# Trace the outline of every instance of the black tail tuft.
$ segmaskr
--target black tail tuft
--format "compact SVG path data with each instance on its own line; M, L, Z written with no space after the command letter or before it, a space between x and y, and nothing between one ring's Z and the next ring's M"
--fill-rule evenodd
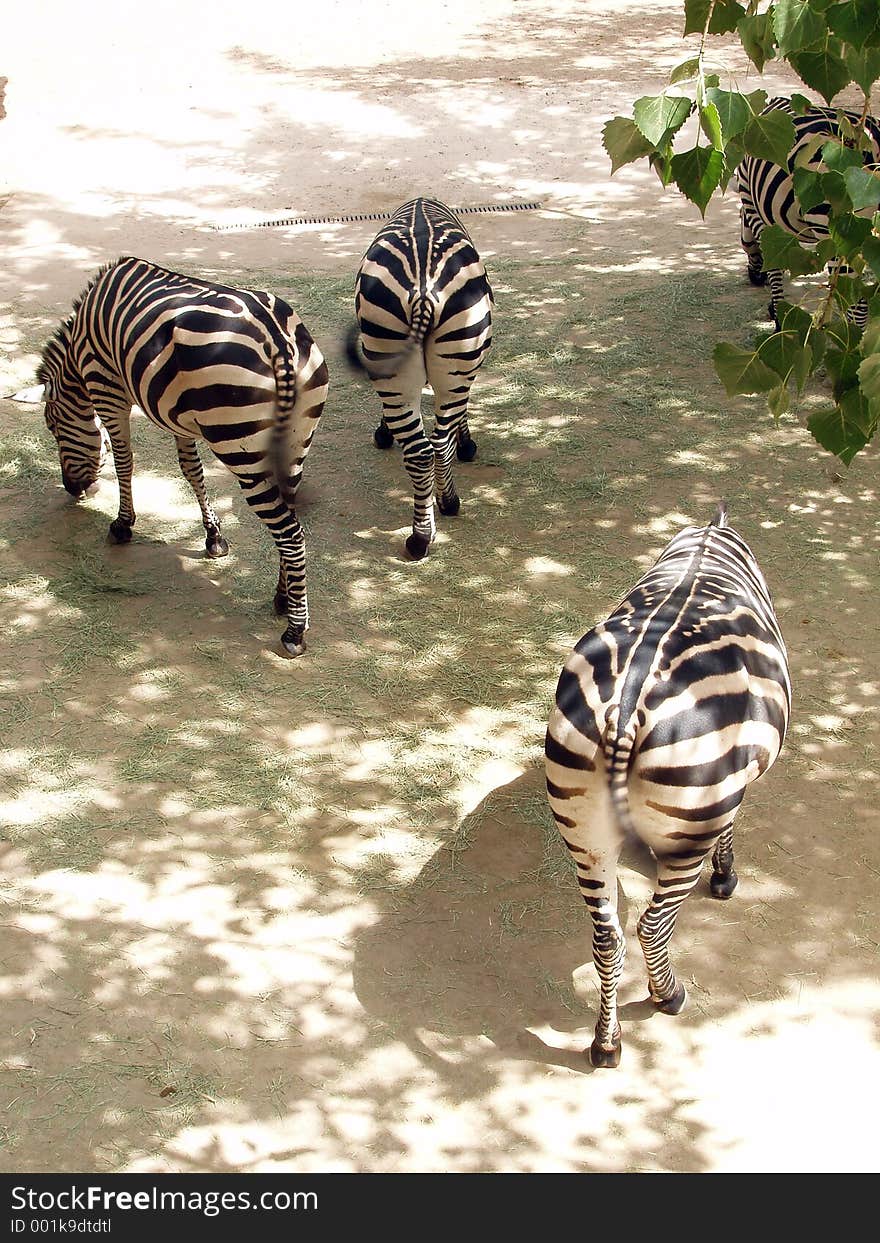
M360 330L358 325L355 321L350 327L346 335L344 343L344 356L351 369L362 374L366 369L363 357L359 347Z

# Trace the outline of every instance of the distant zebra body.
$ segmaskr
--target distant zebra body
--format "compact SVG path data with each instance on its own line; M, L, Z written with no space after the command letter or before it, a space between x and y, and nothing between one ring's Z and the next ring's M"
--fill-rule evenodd
M460 502L452 472L452 457L470 461L477 451L467 421L470 388L491 344L493 296L485 269L465 228L451 210L433 199L417 198L401 207L380 231L366 253L357 274L355 304L358 324L349 342L349 358L369 373L384 410L374 438L381 449L399 443L414 492L413 528L405 547L414 560L424 557L435 535L434 498L442 515L458 514ZM435 409L434 433L426 435L421 413L421 391L427 380L433 390ZM361 352L355 347L359 329Z
M304 538L293 504L305 460L328 392L327 368L304 324L284 301L267 293L238 290L170 271L144 260L125 256L99 270L75 304L72 313L45 347L37 377L44 387L45 419L58 444L64 487L78 500L95 486L109 436L119 485L119 511L109 530L116 542L129 542L136 516L132 496L131 406L136 403L154 423L174 435L181 471L193 489L203 516L208 556L223 556L229 549L208 499L196 442L202 439L237 479L248 503L268 529L280 554L280 571L274 604L288 618L281 644L289 656L301 654L308 625Z
M740 199L741 244L747 255L749 280L756 285L769 284L771 295L769 313L778 325L777 303L784 298L783 276L779 269L764 270L760 242L761 233L767 225L778 225L809 246L828 238L829 203L821 203L806 211L801 207L795 194L792 175L799 162L812 171L827 171L822 162L821 137L843 138L850 146L861 129L864 143L863 161L867 166L880 162L880 121L869 115L861 127L861 114L843 109L814 107L801 115L796 115L791 100L777 96L768 102L762 114L781 110L789 115L794 125L796 137L785 168L765 159L747 155L735 170L736 183ZM848 317L860 327L866 322L867 306L861 301L848 311ZM851 129L851 136L842 131L841 121ZM845 272L846 266L837 262Z
M683 529L613 613L579 640L561 672L545 745L548 798L557 826L575 862L579 885L593 921L593 955L601 986L600 1010L590 1053L593 1066L617 1066L621 1052L616 993L624 962L625 937L617 915L617 862L626 835L634 835L654 851L657 871L653 898L637 923L653 1001L662 1011L675 1014L683 1007L687 995L672 970L667 950L680 906L697 881L704 858L712 851L711 891L717 897L729 897L738 881L733 869L732 824L748 785L774 764L786 733L791 695L786 651L765 581L749 547L728 524L723 504L708 527Z

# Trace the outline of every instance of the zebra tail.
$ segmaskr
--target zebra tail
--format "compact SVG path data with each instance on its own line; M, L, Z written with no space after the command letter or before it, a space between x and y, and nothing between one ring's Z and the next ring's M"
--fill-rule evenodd
M296 359L289 345L285 344L275 357L273 364L276 381L276 417L273 431L270 457L273 475L281 496L290 510L294 510L294 497L290 485L290 432L291 418L298 394L297 385Z
M639 835L630 808L628 781L634 747L637 724L634 717L627 729L620 733L616 712L608 718L601 747L612 810L621 831L627 835Z
M427 335L433 325L434 305L428 298L417 298L413 305L413 316L408 335L401 349L394 354L369 359L365 357L360 339L360 330L357 324L351 326L345 340L345 355L349 364L354 370L365 372L373 379L382 379L397 375L415 349L422 349Z

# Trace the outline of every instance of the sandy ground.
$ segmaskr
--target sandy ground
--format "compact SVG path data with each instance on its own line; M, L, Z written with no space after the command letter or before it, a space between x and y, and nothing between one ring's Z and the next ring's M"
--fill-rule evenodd
M651 1015L633 939L624 988L625 1057L619 1073L591 1073L583 1060L596 1001L586 928L573 886L552 897L553 935L533 921L526 936L516 924L535 904L542 845L523 809L541 803L540 743L476 762L451 795L468 853L426 836L424 860L394 892L333 889L345 868L361 857L381 797L382 725L291 716L272 725L293 753L344 772L351 800L296 862L313 880L260 848L264 809L246 805L180 814L169 795L160 808L179 845L161 854L153 837L73 871L42 861L36 841L6 850L6 879L17 895L3 926L4 1170L324 1171L876 1170L878 1163L877 810L876 453L865 454L842 483L827 460L789 429L789 440L811 473L805 492L760 464L768 541L787 514L800 514L824 558L802 572L780 538L773 555L787 624L798 629L792 654L807 740L754 794L739 894L723 908L695 894L678 943L694 1003L678 1021ZM193 272L351 275L372 233L357 223L219 232L217 227L279 215L331 216L389 210L418 192L461 206L540 200L542 211L472 218L484 260L535 266L535 314L541 314L540 264L581 262L585 296L597 305L646 281L725 267L742 282L734 203L713 203L705 221L640 167L611 177L599 139L603 122L659 87L685 50L677 1L453 0L417 7L405 0L239 3L160 0L149 6L99 1L80 9L51 0L39 5L40 39L22 16L4 34L0 72L9 77L0 140L0 394L29 386L42 342L98 264L127 252ZM693 493L709 496L703 476L659 491L664 516L623 550L636 559L657 551ZM128 693L126 666L98 670L78 702L98 715L98 699ZM76 704L48 709L35 697L27 745L52 738ZM52 812L12 783L4 807L14 827ZM345 671L353 644L341 621L325 616L323 642ZM182 1075L162 1040L182 1030L191 1106L173 1111ZM3 543L14 568L55 554L40 530L29 545ZM637 858L627 868L623 906L631 921L649 883ZM105 1056L136 1029L144 1043L120 1092L120 1059ZM629 468L650 477L656 445L639 436L625 442ZM459 717L459 745L478 749L491 707ZM221 839L241 886L229 891L205 861ZM172 551L141 544L140 563L166 583ZM132 982L123 993L113 963L123 921ZM535 983L542 971L581 999L578 1013ZM8 625L37 625L38 608L13 595ZM38 652L8 677L45 689ZM102 805L107 816L144 810L112 789ZM6 428L39 416L16 402L2 402ZM245 868L276 870L277 886L245 884ZM111 725L81 725L113 757ZM499 941L497 891L503 886L511 935ZM178 960L180 936L198 939L204 955ZM548 552L525 522L524 557ZM3 741L9 774L22 741L12 733ZM584 629L604 606L599 596L584 606ZM365 538L384 538L371 515Z

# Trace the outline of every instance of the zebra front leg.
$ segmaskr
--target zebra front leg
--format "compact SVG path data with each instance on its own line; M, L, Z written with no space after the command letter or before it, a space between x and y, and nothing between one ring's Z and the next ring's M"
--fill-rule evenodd
M684 985L677 981L671 966L668 949L680 907L698 880L704 858L716 841L717 833L711 833L708 843L697 845L687 853L657 858L657 873L654 892L650 903L638 921L637 930L647 969L651 998L657 1008L668 1014L678 1014L683 1008L688 997Z
M710 891L714 897L722 899L730 898L738 882L738 877L734 869L733 835L732 824L729 824L722 832L712 856L713 873L710 879Z
M300 656L306 649L304 634L310 624L306 589L304 533L297 517L282 497L276 484L265 478L238 478L247 502L270 532L279 552L280 566L274 601L276 611L287 617L287 627L280 640L284 653L291 657Z
M130 439L130 408L126 405L120 408L103 406L95 402L95 408L107 432L111 446L119 491L119 508L117 516L109 525L109 536L116 543L126 543L132 540L132 528L136 521L132 492L133 458Z
M205 545L208 558L217 558L228 554L229 546L220 531L219 519L208 500L205 487L203 469L195 440L182 437L175 437L179 464L184 477L190 485L195 495L200 508L206 533Z

